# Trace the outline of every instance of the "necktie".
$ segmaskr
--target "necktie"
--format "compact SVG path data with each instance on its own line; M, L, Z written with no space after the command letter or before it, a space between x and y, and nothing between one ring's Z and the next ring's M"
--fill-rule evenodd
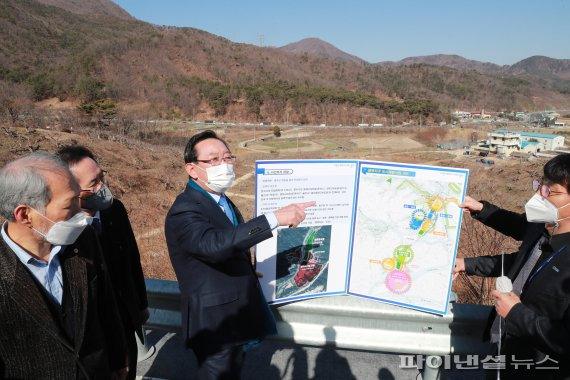
M513 292L520 297L523 288L533 268L534 268L542 253L542 245L546 239L543 235L538 241L533 249L531 254L518 274L513 282Z
M97 235L100 235L102 231L102 225L100 219L96 218L93 218L92 221L91 225L94 229Z
M233 225L234 221L233 214L230 206L224 194L220 197L219 204L220 206L225 213L226 215L232 223Z
M537 242L528 258L513 282L513 293L517 294L520 297L523 288L532 270L536 264L542 253L542 244L547 238L543 235ZM491 328L491 342L496 343L499 341L499 324L500 322L504 328L504 320L501 319L499 315L496 315Z

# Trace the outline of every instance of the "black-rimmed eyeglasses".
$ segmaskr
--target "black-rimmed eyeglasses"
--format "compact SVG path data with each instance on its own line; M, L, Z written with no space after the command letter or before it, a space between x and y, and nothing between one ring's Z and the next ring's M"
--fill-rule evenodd
M220 165L223 161L223 163L232 164L236 161L236 156L232 155L227 155L221 158L219 156L208 160L204 160L196 159L197 162L205 163L214 166Z
M103 170L102 170L98 177L95 179L93 183L94 183L92 187L88 189L81 189L80 192L82 193L86 193L90 195L92 195L98 191L101 187L102 185L106 184L106 177L108 173L107 171Z
M534 192L538 191L540 189L540 195L546 198L550 196L550 195L554 195L569 194L568 192L563 192L555 191L551 190L549 186L542 180L534 179L532 182L532 188Z

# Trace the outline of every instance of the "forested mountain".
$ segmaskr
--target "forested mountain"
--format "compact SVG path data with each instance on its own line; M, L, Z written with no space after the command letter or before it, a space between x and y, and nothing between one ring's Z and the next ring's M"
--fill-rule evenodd
M377 119L392 116L405 120L422 115L440 120L454 108L497 110L559 108L570 108L570 86L565 82L554 83L534 78L527 69L523 77L502 73L484 74L477 71L423 63L388 65L370 64L356 59L337 59L305 53L291 53L281 49L236 43L200 30L189 28L161 27L133 19L125 12L117 12L114 4L106 0L75 0L71 2L60 0L1 0L0 5L0 80L4 95L26 96L36 101L52 98L85 104L107 99L126 109L153 116L178 116L235 120L288 120L294 123L320 123L325 117L330 123L356 123L365 115L372 115ZM96 7L88 12L76 11L87 6Z
M351 55L337 48L331 44L317 38L305 38L305 39L280 47L280 50L296 54L309 54L321 58L358 63L364 63L363 60L353 55Z
M45 5L49 5L61 8L73 13L92 15L106 15L124 19L133 19L130 14L111 0L38 0L37 1Z
M457 55L448 55L441 54L416 57L411 57L395 62L381 62L377 65L388 66L397 66L415 64L425 64L448 67L464 71L469 70L474 70L483 74L500 75L525 76L531 77L537 79L545 79L570 80L570 59L557 59L541 56L533 56L520 61L512 65L504 65L502 66L487 62L482 62L474 60L469 60Z
M489 62L482 62L474 60L470 60L457 55L452 55L438 54L436 55L421 56L415 57L410 57L394 62L379 62L378 65L389 66L396 66L418 64L425 64L437 66L442 66L456 69L462 71L474 70L483 74L489 74L494 75L503 73L503 67Z
M541 56L534 56L523 60L509 67L507 71L509 74L516 75L526 75L546 79L560 79L568 81L570 80L570 59L557 59Z

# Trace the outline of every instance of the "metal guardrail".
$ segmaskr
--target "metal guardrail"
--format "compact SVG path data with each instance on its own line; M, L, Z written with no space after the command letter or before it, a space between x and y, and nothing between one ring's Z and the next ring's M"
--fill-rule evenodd
M482 342L483 332L492 307L486 306L451 303L447 314L440 316L386 304L368 299L350 296L330 296L271 306L277 322L278 334L270 339L279 339L307 345L318 346L331 345L340 348L403 354L419 354L437 356L452 354L487 354L491 352L491 345ZM150 317L146 325L149 328L161 329L173 332L179 332L181 322L180 311L180 294L177 282L152 279L145 279L146 283L150 312ZM428 376L424 372L424 379L437 378L439 374Z

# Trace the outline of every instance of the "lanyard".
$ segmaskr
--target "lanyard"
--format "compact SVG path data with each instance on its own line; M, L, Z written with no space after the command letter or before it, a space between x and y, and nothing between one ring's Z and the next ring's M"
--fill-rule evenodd
M531 274L527 281L527 284L529 284L539 272L543 269L557 256L566 248L566 244L559 249L548 257L540 266L535 272Z

